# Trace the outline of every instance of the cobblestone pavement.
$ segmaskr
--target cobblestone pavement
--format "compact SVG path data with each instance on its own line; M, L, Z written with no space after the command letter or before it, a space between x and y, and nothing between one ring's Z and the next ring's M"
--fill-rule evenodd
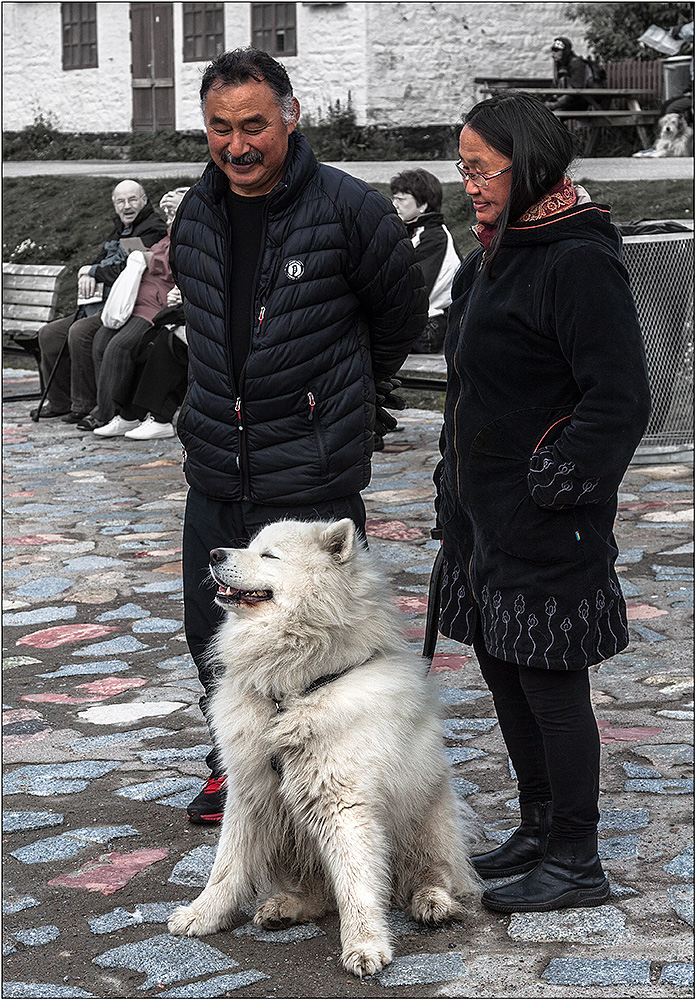
M185 492L177 441L98 440L55 420L30 422L28 401L4 404L5 590L3 672L4 814L4 997L672 997L693 996L693 842L692 470L686 466L633 466L623 482L616 536L633 634L630 649L591 672L603 750L600 851L613 887L611 900L600 908L533 915L495 916L478 907L467 921L436 931L424 930L396 911L392 916L397 959L377 977L360 982L341 970L336 916L285 931L261 932L243 914L231 930L200 941L169 937L165 922L175 903L195 897L213 860L216 832L187 825L184 808L204 774L207 733L197 708L198 685L182 634L181 529ZM374 478L366 496L371 548L387 565L410 640L422 642L429 568L437 547L429 537L440 416L432 412L407 410L374 463ZM482 847L502 841L516 822L515 789L494 712L471 650L441 638L433 667L441 688L447 743L459 790L480 814ZM25 376L5 372L16 386Z

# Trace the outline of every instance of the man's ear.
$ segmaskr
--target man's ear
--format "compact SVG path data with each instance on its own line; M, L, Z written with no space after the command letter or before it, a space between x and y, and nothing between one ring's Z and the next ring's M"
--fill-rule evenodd
M289 135L296 127L298 123L300 115L300 105L297 99L293 95L292 101L293 117L287 126L287 134Z
M352 556L355 545L355 526L353 521L347 517L337 522L334 522L325 529L321 537L321 542L324 547L338 563L344 563Z

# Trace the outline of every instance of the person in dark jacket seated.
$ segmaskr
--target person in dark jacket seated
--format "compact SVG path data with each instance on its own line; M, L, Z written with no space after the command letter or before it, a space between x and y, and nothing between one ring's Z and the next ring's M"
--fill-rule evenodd
M92 357L92 342L101 325L100 316L102 307L116 278L125 266L127 254L120 241L123 237L139 238L146 247L150 247L167 235L167 225L151 205L142 186L129 178L118 183L111 194L116 215L112 230L93 264L81 267L78 273L77 310L69 316L47 323L38 332L43 377L47 383L67 338L68 350L64 350L47 394L48 404L41 409L40 416L47 417L61 416L65 423L77 423L89 414L97 402L96 380Z
M553 75L554 85L562 89L580 89L592 87L591 73L587 62L573 51L572 42L566 37L560 36L554 39L551 48L553 63ZM585 110L588 106L588 100L581 95L568 94L546 104L551 110Z
M243 545L265 524L283 518L331 519L349 516L364 533L366 512L359 492L369 484L377 395L388 395L391 382L425 324L428 306L423 276L403 225L390 203L371 187L339 170L317 162L305 138L296 131L300 110L285 69L268 54L252 48L220 54L204 71L200 91L211 159L200 181L184 197L171 233L171 269L184 301L189 358L189 387L177 423L189 488L183 538L184 614L187 639L205 693L200 700L204 714L215 677L204 653L221 616L206 585L210 549ZM208 759L211 776L187 810L190 821L213 824L222 818L226 780L214 741Z
M392 201L400 217L405 224L416 253L416 258L423 271L429 298L428 320L424 333L411 348L411 352L427 354L441 352L447 324L447 313L451 300L451 287L454 276L461 262L461 257L450 232L445 225L441 211L442 203L442 187L440 181L431 173L423 169L403 171L391 179Z
M601 905L611 894L597 851L600 740L591 702L589 668L620 652L629 642L625 602L614 566L618 553L613 531L619 485L647 425L650 398L643 340L617 230L611 223L607 206L595 204L566 174L575 152L572 136L543 104L530 96L509 91L472 107L461 130L458 166L478 220L475 233L481 245L469 254L456 278L445 347L448 375L436 505L444 559L440 632L472 646L494 704L518 784L521 824L502 846L471 859L481 879L526 876L482 894L485 907L505 913Z

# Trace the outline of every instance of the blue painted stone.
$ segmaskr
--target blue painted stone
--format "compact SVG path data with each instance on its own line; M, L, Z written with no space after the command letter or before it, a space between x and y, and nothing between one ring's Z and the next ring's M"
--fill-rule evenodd
M682 885L669 887L667 894L670 905L681 920L688 924L693 928L694 926L694 885Z
M636 624L635 622L630 622L630 634L636 634L646 642L653 643L664 641L668 638L667 637L645 626Z
M650 818L650 811L647 809L605 809L600 811L600 820L598 826L598 830L621 830L628 831L645 827L647 826Z
M25 864L48 863L73 857L85 848L86 844L64 834L54 837L46 838L11 852L13 857Z
M132 944L122 945L94 958L93 962L103 968L124 968L147 974L140 988L146 990L178 981L202 976L208 973L219 972L234 968L240 964L218 950L197 939L188 937L175 937L167 933Z
M476 758L486 756L485 751L476 748L458 747L449 747L445 749L445 753L451 765L456 765L467 762Z
M171 748L167 748L152 750L138 751L137 756L145 763L152 763L172 761L187 761L204 760L212 748L208 745L200 745L192 747L179 749Z
M427 931L426 927L409 916L404 911L398 910L392 910L387 914L390 933L396 936L416 935L426 933Z
M67 572L81 573L127 566L130 564L125 561L111 557L93 556L83 556L67 561L64 565Z
M4 957L11 954L16 953L17 949L14 945L10 944L11 943L4 942L2 946L2 956Z
M457 704L474 701L489 695L490 691L474 690L466 690L454 687L444 687L439 689L438 693L441 701L449 705Z
M638 548L632 548L626 550L620 551L617 560L617 564L632 564L640 562L644 555L644 549Z
M694 581L694 567L684 567L653 565L652 569L655 574L656 581L667 581L671 580L686 581Z
M382 987L413 986L450 981L465 977L466 971L462 955L458 953L448 954L418 954L398 957L384 970L377 976Z
M168 593L175 590L181 590L183 585L183 579L179 578L175 580L167 580L159 581L133 588L135 593Z
M73 620L76 616L78 608L74 605L65 605L63 606L51 606L13 613L3 614L2 621L3 627L22 626L29 626L59 621Z
M237 937L249 936L258 941L275 944L290 944L324 935L326 933L313 923L307 923L277 930L264 929L251 921L233 930L233 935Z
M171 633L180 630L183 626L183 622L180 620L149 617L137 622L132 627L133 633Z
M598 841L598 851L599 855L602 860L618 859L622 860L627 859L636 858L639 840L638 836L634 835L619 837L603 838Z
M156 664L158 669L169 670L184 668L189 668L195 672L195 676L197 676L197 670L193 659L189 652L181 655L169 658Z
M644 792L656 794L692 794L694 790L694 781L690 779L630 779L625 784L625 791L630 792Z
M480 791L480 787L474 783L465 779L458 777L454 777L452 780L452 785L457 795L461 798L465 798Z
M466 733L460 732L470 730L474 732L490 732L498 723L497 718L458 718L454 719L449 719L444 721L451 727L451 731L458 733L460 739Z
M214 977L208 980L191 984L181 987L177 987L159 995L165 998L213 998L227 996L234 990L239 989L270 977L256 969L250 969L239 973Z
M96 618L95 621L100 622L121 619L139 619L149 617L152 612L136 604L130 603L118 608L104 613Z
M194 792L200 790L200 780L197 783L170 796L166 796L156 800L159 804L174 808L186 809L194 796Z
M555 985L580 986L650 985L650 962L646 960L553 958L540 978Z
M668 481L656 481L647 484L641 488L640 492L693 492L693 487L689 485L676 483Z
M619 578L620 586L625 598L632 598L640 596L644 591L632 581L627 579Z
M694 967L692 963L668 963L663 966L660 977L658 981L658 985L672 986L685 989L694 986Z
M38 812L20 811L3 811L2 818L2 833L10 833L20 831L28 831L62 825L64 818L63 814L49 811Z
M65 764L51 764L27 765L5 775L3 782L3 795L23 793L44 796L81 792L88 787L91 780L102 777L121 764L117 761L84 761Z
M108 933L144 923L166 923L176 908L183 905L187 905L187 901L178 901L174 902L148 903L136 905L133 912L121 908L117 908L106 914L87 920L90 928L94 934L103 934Z
M190 776L183 777L173 777L157 779L147 782L124 787L116 791L117 795L138 801L152 801L185 789L198 788L201 784L200 779Z
M108 656L114 654L133 652L149 648L133 636L122 636L104 642L92 644L75 651L73 656Z
M216 855L216 847L212 845L201 845L187 853L175 866L169 879L169 883L198 887L202 887L206 885Z
M662 867L666 872L680 878L693 881L694 877L694 848L693 845L683 851L669 863Z
M116 745L126 745L148 739L152 739L171 735L171 730L158 727L145 727L139 730L116 733L105 736L86 737L77 739L70 743L70 748L74 751L89 754L93 751Z
M14 590L14 594L20 597L50 598L67 590L75 585L75 581L71 579L56 577L42 577L22 585Z
M53 925L48 925L40 927L24 929L13 933L14 938L21 943L28 946L35 946L47 944L59 937L60 933L59 928Z
M78 676L96 674L111 674L125 671L131 669L131 664L121 660L106 660L104 661L95 661L78 664L67 664L63 665L56 671L38 674L39 677L51 679L70 676Z
M117 826L94 827L86 827L66 832L68 836L90 843L105 844L112 840L130 836L134 836L139 835L139 831L131 825L115 825Z
M661 774L658 770L633 763L634 762L628 762L623 764L623 768L628 777L633 778L662 778Z
M12 915L32 907L40 905L40 901L29 895L26 895L14 900L9 899L3 900L2 911L4 915Z
M76 987L68 986L60 986L48 983L3 981L3 998L22 998L22 1000L43 1000L43 998L75 998L75 1000L83 1000L83 998L96 998L97 995L90 993Z
M140 522L133 525L133 531L139 533L157 532L166 530L167 526L163 523L152 523L154 522L144 523Z

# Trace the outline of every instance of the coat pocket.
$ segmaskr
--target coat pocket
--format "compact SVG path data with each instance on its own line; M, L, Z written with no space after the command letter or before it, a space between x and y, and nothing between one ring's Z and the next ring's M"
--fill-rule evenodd
M325 433L321 421L317 399L312 389L308 389L306 395L308 411L308 418L311 426L321 474L325 478L329 476L329 453Z

